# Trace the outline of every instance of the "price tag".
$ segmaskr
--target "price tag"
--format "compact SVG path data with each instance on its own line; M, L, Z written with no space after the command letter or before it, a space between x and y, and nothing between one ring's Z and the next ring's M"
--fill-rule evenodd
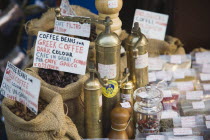
M128 101L132 100L131 99L131 94L125 94L121 93L121 98L124 98Z
M200 102L192 102L193 109L204 109L205 107L205 105L203 101L198 101Z
M207 129L210 129L210 121L206 121L206 125Z
M117 8L118 6L118 0L109 0L108 3L108 8Z
M157 73L156 71L156 76L158 80L160 80L171 81L172 77L172 73L169 71L158 71Z
M131 108L131 106L129 102L123 102L125 103L120 103L123 108Z
M181 117L181 123L183 128L192 128L196 127L196 125L195 116L190 116L186 117Z
M203 64L210 63L210 58L209 60L210 56L210 52L197 52L195 55L196 63L199 64Z
M203 64L202 71L204 73L210 73L210 64Z
M173 128L174 135L181 135L179 136L184 135L192 135L192 128Z
M205 91L209 91L210 89L210 84L203 84L203 88Z
M168 15L162 14L157 13L144 10L136 9L134 17L134 18L133 26L135 22L138 22L141 28L142 33L148 38L151 38L160 40L164 40L165 36L166 29L168 20Z
M112 64L108 65L98 63L98 72L100 73L100 77L103 78L106 76L108 79L114 79L116 76L117 72L117 68L116 64Z
M64 21L59 20L55 19L54 30L55 33L59 33L72 35L85 37L89 38L90 36L90 31L91 27L89 23L84 23L82 24L78 22ZM70 5L68 0L62 0L60 7L61 9L61 15L66 16L76 16L75 12L73 10ZM88 18L90 17L85 17Z
M78 74L85 75L86 69L87 58L89 47L89 45L90 41L88 41L76 38L61 35L50 33L39 31L36 42L35 49L33 65L33 67L37 67L46 69L50 69Z
M202 99L203 95L203 91L187 91L186 94L186 99L189 100L198 100Z
M185 71L177 70L178 71L174 71L173 74L174 79L184 79L185 77Z
M13 63L8 62L7 65L4 75L1 87L1 94L5 97L15 101L17 101L28 107L33 113L37 114L38 112L38 102L40 90L40 80L36 79L38 78L33 77L25 72L21 70L12 64Z
M149 82L155 82L157 80L156 77L155 73L153 72L149 72L148 74L149 78Z
M147 53L143 55L138 55L138 56L135 60L135 68L139 69L144 68L148 66L148 53Z
M210 121L210 115L206 115L205 118L206 120Z
M165 140L165 136L161 135L150 135L146 137L146 140Z
M200 73L200 77L201 81L210 81L210 74L208 74Z
M152 58L149 57L148 60L149 66L149 70L152 71L158 70L162 70L163 64L162 60L158 57Z
M180 91L187 91L194 90L194 85L192 81L188 81L190 82L176 82L177 86Z
M163 97L172 97L172 93L171 90L162 90L163 94Z
M179 64L183 63L182 62L181 55L171 55L170 58L170 63Z
M161 119L167 119L174 118L178 117L178 113L172 110L166 110L164 111L163 111L161 115Z

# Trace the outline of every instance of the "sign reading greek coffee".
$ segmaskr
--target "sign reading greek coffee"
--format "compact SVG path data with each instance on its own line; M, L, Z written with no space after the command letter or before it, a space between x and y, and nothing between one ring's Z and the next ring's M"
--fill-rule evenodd
M144 10L136 9L133 23L138 22L140 26L141 30L141 31L147 38L151 38L155 39L164 40L165 36L166 29L168 20L168 15L162 14L157 13Z
M85 23L81 24L78 22L62 21L55 19L54 30L55 31L53 32L66 34L80 36L85 37L89 37L90 35L90 25L89 23ZM61 11L61 15L64 16L76 16L75 12L73 10L70 5L68 0L62 0L60 7Z
M36 42L34 58L33 67L37 67L46 69L50 69L78 74L84 75L86 70L87 57L89 48L89 41L71 37L56 34L44 32L39 31Z
M0 92L3 96L12 100L17 101L28 107L33 113L37 114L38 112L38 102L40 90L40 80L26 73L15 66L12 63L8 62L7 65L4 75L1 87L1 92Z

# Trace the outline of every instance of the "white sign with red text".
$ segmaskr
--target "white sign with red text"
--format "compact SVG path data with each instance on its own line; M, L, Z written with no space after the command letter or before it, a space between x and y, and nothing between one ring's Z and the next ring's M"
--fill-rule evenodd
M165 36L166 30L168 19L169 16L164 14L157 13L144 10L138 9L136 9L133 23L133 26L135 22L138 22L140 26L141 30L141 31L147 38L151 38L155 39L164 40Z
M90 34L90 31L91 27L89 23L84 23L82 24L78 22L64 21L59 20L55 19L54 30L55 31L53 32L66 34L80 36L89 38ZM68 0L62 0L60 7L61 11L61 15L64 16L76 16L75 12L73 10L70 5Z
M1 86L1 94L5 97L15 101L17 101L28 107L33 113L37 114L38 112L38 102L40 90L40 80L36 79L38 78L33 77L25 72L21 70L12 64L13 63L8 62L7 65L4 75L3 80Z
M84 75L86 71L87 58L89 47L89 41L71 37L56 34L39 31L36 42L35 49L33 67L37 67L46 69L50 69L67 72Z

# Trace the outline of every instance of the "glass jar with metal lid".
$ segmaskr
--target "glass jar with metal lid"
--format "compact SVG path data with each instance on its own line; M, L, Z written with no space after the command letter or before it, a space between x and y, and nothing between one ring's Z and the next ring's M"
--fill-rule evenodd
M136 128L138 128L139 132L142 133L158 133L159 131L159 124L161 116L162 109L162 105L161 102L163 98L163 96L162 91L158 89L155 85L151 85L151 86L142 87L135 90L134 94L134 98L136 101L134 105L135 116L136 124Z

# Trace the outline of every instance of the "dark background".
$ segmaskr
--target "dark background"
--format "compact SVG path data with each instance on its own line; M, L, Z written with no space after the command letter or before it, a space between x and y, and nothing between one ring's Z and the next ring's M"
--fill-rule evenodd
M208 0L124 0L123 8L120 12L120 17L123 23L123 28L127 30L130 34L130 31L132 26L135 9L140 9L152 11L169 15L169 20L166 33L167 35L171 35L175 37L177 37L183 42L184 46L184 47L188 53L194 49L192 48L204 47L202 48L210 49L210 1Z

